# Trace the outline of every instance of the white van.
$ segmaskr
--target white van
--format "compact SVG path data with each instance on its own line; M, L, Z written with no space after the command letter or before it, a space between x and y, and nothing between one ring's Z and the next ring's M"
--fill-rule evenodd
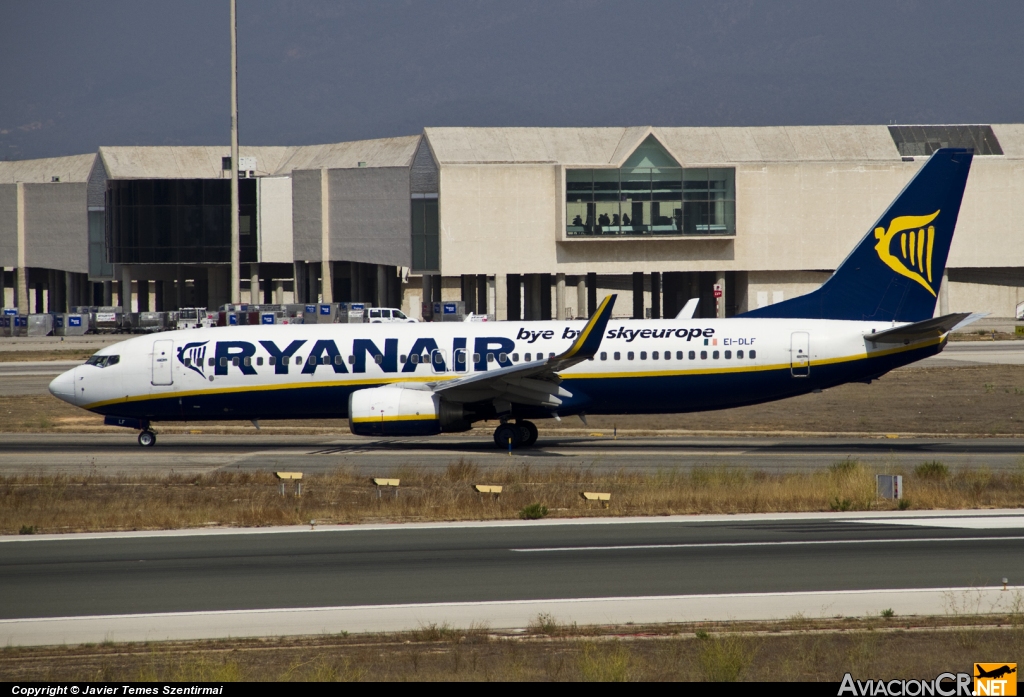
M393 308L368 308L366 321L370 323L416 323L417 320L407 317L401 310Z

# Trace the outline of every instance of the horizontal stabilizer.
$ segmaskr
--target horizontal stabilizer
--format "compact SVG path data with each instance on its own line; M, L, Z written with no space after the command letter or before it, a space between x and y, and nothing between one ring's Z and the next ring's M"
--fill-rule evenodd
M954 328L962 325L965 319L973 316L969 313L955 313L906 325L874 334L866 334L865 338L874 343L904 343L925 340L931 338L937 338L949 332Z

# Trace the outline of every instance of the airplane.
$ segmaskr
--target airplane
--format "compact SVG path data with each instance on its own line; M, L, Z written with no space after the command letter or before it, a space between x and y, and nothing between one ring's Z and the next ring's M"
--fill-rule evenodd
M978 318L965 312L934 317L937 297L974 151L940 148L926 162L830 278L811 293L725 319L692 319L692 300L676 319L611 320L616 295L606 296L588 321L515 321L484 323L341 324L199 328L135 337L100 350L85 363L56 377L48 387L53 396L105 417L105 424L137 429L141 446L155 445L154 423L248 419L258 428L260 419L347 418L352 433L365 436L421 436L469 430L475 422L497 420L493 438L498 448L530 447L539 437L533 419L610 414L690 413L769 402L854 382L870 382L892 370L941 352L951 330Z
M998 679L1010 674L1017 672L1015 667L1012 668L1008 665L1004 665L990 671L986 671L976 664L975 669L978 674L973 677L980 678L991 678Z

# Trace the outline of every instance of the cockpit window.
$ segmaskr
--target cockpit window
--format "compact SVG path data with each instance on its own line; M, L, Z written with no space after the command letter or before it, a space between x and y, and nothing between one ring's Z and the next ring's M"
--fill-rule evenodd
M86 365L92 365L100 368L104 368L110 366L115 365L119 363L119 355L93 355L86 361Z

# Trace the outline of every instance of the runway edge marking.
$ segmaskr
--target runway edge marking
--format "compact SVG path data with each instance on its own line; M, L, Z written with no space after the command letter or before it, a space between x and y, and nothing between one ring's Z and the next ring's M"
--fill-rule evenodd
M336 525L321 525L312 530L306 525L253 528L208 528L107 532L22 535L0 535L0 543L66 541L238 535L291 534L305 533L403 531L472 528L476 529L589 525L621 525L744 522L806 521L821 520L858 521L876 518L893 519L922 519L929 518L1022 516L1021 509L999 509L985 510L983 516L976 509L960 511L921 511L820 512L788 513L691 515L548 519L532 521L516 520Z

